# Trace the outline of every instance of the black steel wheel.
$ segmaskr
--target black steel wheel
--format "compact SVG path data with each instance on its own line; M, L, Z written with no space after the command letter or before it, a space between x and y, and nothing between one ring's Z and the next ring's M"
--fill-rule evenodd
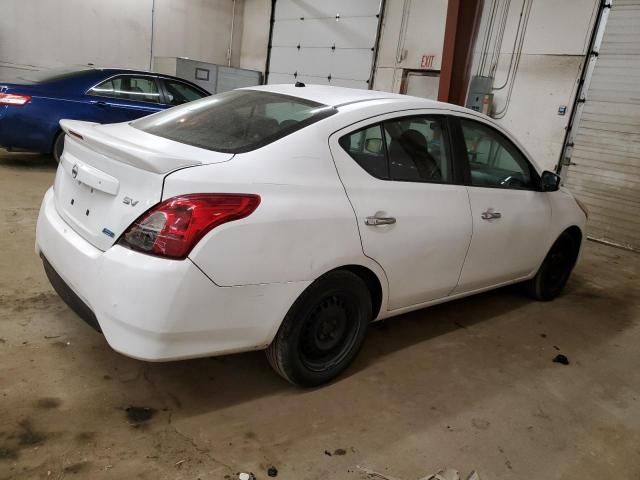
M267 350L267 358L276 372L292 383L301 386L315 386L328 382L338 376L351 362L363 343L369 324L372 319L372 307L371 296L364 281L356 275L346 270L339 270L328 273L314 282L293 305L284 320L274 340Z
M564 232L556 241L550 249L535 277L534 277L526 283L528 293L534 298L538 300L547 301L554 299L562 292L569 278L576 261L579 248L579 245L575 237L568 232Z

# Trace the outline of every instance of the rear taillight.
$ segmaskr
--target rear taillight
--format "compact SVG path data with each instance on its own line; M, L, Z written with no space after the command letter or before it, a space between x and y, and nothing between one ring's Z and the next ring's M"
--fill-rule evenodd
M201 238L214 228L222 224L249 216L260 205L260 196L251 194L189 194L171 198L153 207L136 220L123 234L118 241L119 244L144 253L176 259L184 259Z
M4 93L0 93L0 105L7 105L22 106L26 104L30 101L32 97L28 95L24 95Z

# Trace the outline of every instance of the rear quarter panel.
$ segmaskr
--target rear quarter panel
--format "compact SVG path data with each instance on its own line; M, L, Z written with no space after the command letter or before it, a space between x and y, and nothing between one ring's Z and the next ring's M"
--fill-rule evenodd
M363 255L354 213L337 175L327 143L328 133L322 129L309 127L255 151L237 155L229 162L183 169L166 177L163 199L186 193L207 192L252 193L260 195L261 203L255 212L247 218L222 225L209 233L194 249L189 257L197 265L218 285L225 286L281 282L312 281L328 271L341 266L353 264L365 266L374 271L386 290L385 277L379 266Z
M58 122L62 119L87 120L100 123L100 116L96 114L94 106L90 104L88 99L85 95L58 97L38 94L33 96L30 102L20 107L8 107L0 119L1 123L0 144L45 153L51 152L56 135L62 130Z
M4 109L0 114L0 145L8 147L20 148L45 153L50 152L55 134L59 129L58 122L61 117L56 114L64 102L59 100L34 96L29 103L23 106L16 106L0 107Z

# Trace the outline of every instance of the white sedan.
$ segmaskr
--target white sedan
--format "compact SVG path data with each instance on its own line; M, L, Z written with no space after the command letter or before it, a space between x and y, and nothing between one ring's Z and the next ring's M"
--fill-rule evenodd
M103 125L67 120L61 122L67 138L54 185L45 195L38 220L36 248L55 291L86 321L100 331L115 350L140 360L163 361L265 349L270 363L281 376L298 385L318 385L333 379L349 365L361 347L370 322L521 281L535 298L548 301L560 294L580 254L587 212L559 184L559 176L541 169L510 134L485 116L457 106L417 98L374 91L297 84L254 87L213 96L127 123Z

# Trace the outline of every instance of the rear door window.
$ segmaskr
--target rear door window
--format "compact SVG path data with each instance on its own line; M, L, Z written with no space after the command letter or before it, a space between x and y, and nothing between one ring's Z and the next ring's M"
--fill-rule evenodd
M258 148L281 138L338 112L335 108L300 98L260 91L244 90L236 90L208 97L132 122L132 126L148 133L190 145L215 151L234 153L246 152Z
M420 116L383 122L385 140L389 157L391 178L395 180L412 181L443 182L449 182L451 178L447 153L443 143L443 137L444 125L442 117L434 117Z
M181 105L207 96L204 92L194 87L183 82L167 79L161 79L164 85L167 96L167 104L174 106Z
M159 103L160 98L160 94L154 77L146 76L123 75L115 77L103 82L89 90L88 95L135 101L154 103Z
M339 143L362 168L374 177L382 179L389 179L389 167L383 138L384 138L381 124L377 124L357 131L340 139Z
M432 116L413 116L389 120L363 128L342 137L339 143L361 167L374 177L386 180L448 183L452 181L451 169L446 140L446 125L444 117Z

